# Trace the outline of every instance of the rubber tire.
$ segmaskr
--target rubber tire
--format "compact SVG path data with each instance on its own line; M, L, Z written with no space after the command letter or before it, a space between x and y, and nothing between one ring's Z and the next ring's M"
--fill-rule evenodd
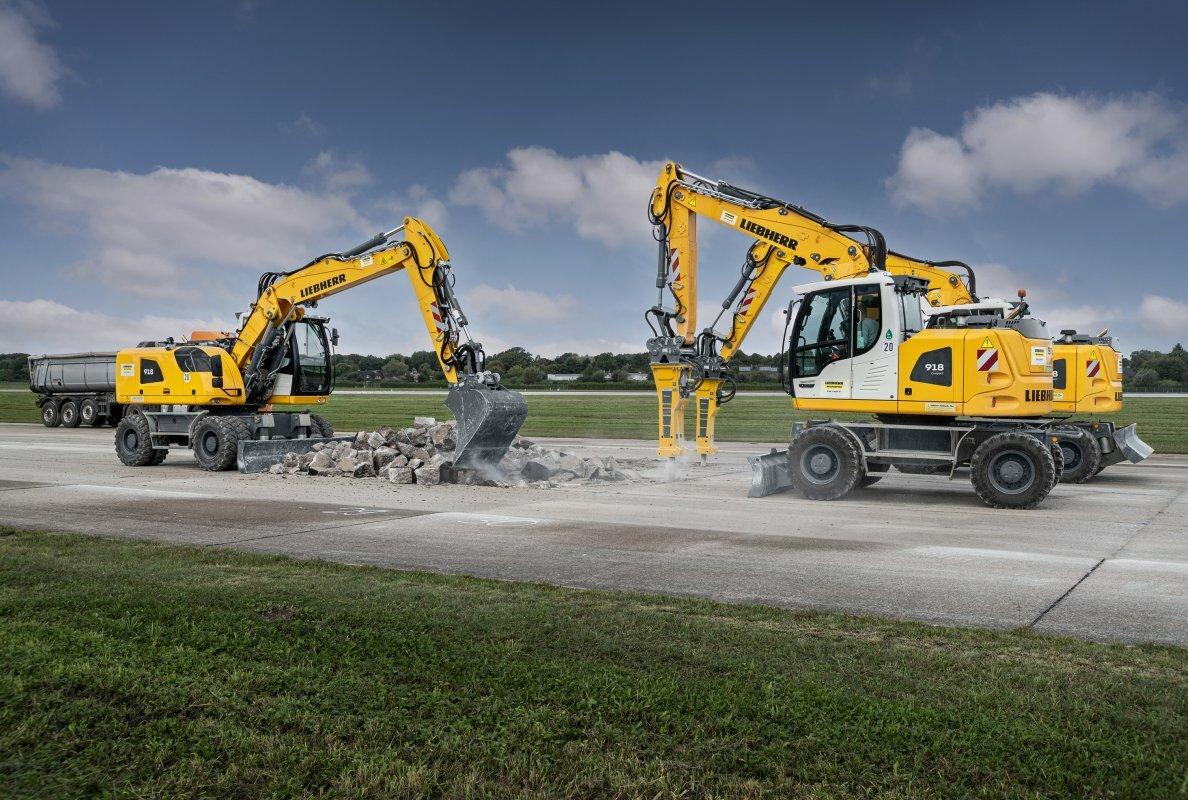
M1064 453L1059 444L1055 443L1050 443L1049 447L1053 460L1056 471L1056 483L1062 482L1061 481L1065 467Z
M158 458L157 453L166 454L166 450L153 450L148 420L142 414L134 413L124 417L117 426L115 434L115 447L117 455L123 464L134 467L150 466L158 464L164 460L163 456Z
M195 422L191 437L191 443L195 459L201 469L208 471L228 471L236 468L238 444L239 441L250 437L249 427L245 420L237 416L208 415Z
M993 508L1014 509L1030 509L1043 501L1056 483L1056 466L1048 443L1028 434L1013 432L1003 432L990 437L981 443L974 452L970 465L971 479L975 491L985 504ZM1030 463L1033 474L1030 484L1018 492L1003 492L991 482L990 469L997 457L1007 451L1013 451L1025 457Z
M1097 474L1101 469L1102 454L1099 445L1094 437L1086 435L1079 439L1062 441L1060 445L1062 450L1075 451L1076 455L1072 459L1065 454L1066 469L1061 477L1061 482L1079 484L1087 482Z
M794 439L788 451L788 466L794 488L806 498L816 500L833 500L840 499L853 490L863 476L861 455L853 438L843 430L835 426L823 425L809 428ZM820 448L828 449L836 460L836 475L826 482L819 482L808 478L802 467L805 456L811 451Z
M55 401L49 401L42 405L41 410L42 421L44 426L48 428L57 428L61 423L59 404Z
M873 485L882 479L884 473L889 471L890 464L867 464L867 473L861 477L858 483L858 488L866 488Z
M81 423L81 418L79 411L78 404L72 400L67 400L61 404L59 412L61 420L62 427L67 428L77 428Z
M323 417L319 415L311 415L311 438L331 438L334 434L334 430L331 424Z
M86 398L79 403L78 408L80 419L80 424L89 427L100 427L103 423L103 419L99 411L98 405L96 401L90 398Z

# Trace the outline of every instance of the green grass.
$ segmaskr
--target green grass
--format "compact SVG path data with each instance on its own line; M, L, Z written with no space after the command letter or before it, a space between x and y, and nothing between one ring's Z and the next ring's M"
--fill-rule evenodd
M522 433L529 436L652 438L656 436L656 404L653 394L603 396L571 395L559 392L555 395L529 395L529 416ZM450 418L442 395L335 395L324 412L338 430L352 430L404 423L416 414ZM740 394L734 401L724 406L717 418L717 438L723 441L779 441L787 436L793 419L821 418L825 414L792 411L788 398ZM1127 398L1121 414L1100 416L1122 424L1138 423L1139 435L1159 453L1188 453L1188 398ZM31 394L0 393L0 422L39 422ZM692 435L692 415L690 410L687 432Z
M591 797L1168 798L1185 796L1186 652L1173 648L1110 646L1016 632L974 631L864 618L378 570L233 553L0 529L0 797Z

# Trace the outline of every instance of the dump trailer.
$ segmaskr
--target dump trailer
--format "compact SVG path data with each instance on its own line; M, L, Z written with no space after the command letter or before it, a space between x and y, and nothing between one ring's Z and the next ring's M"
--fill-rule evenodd
M45 426L51 428L60 426L74 428L83 425L97 427L104 425L117 426L123 414L123 406L115 400L116 378L116 354L112 352L88 352L84 353L28 356L29 388L36 396L35 402Z

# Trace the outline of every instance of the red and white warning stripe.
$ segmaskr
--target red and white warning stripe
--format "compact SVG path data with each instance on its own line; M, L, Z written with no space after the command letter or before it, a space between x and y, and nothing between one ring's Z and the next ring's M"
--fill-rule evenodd
M1088 360L1086 364L1086 375L1090 378L1097 377L1100 371L1100 360Z
M444 332L446 328L439 306L434 302L430 304L430 310L434 320L436 328L440 332Z
M749 288L740 302L737 313L740 315L745 315L754 299L756 292L756 288Z
M977 371L990 371L996 366L998 359L998 352L996 348L977 349Z
M670 250L670 282L675 283L681 279L679 251L676 247Z

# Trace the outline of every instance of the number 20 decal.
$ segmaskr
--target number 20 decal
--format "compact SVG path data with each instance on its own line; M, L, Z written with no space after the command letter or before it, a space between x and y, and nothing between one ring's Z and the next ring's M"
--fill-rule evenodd
M889 352L893 351L894 347L894 342L884 342L884 352Z

